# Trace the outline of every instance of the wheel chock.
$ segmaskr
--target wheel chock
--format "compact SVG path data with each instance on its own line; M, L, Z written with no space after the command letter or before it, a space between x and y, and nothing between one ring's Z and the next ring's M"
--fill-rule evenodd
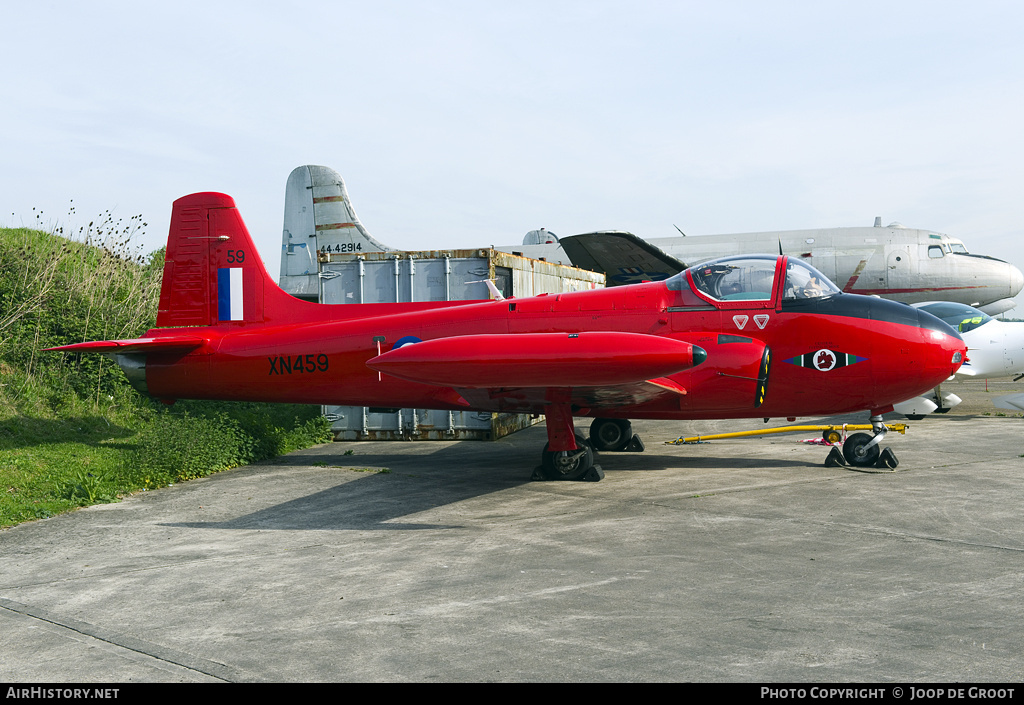
M646 449L644 444L638 435L634 434L629 442L622 450L622 452L642 452Z
M848 464L839 447L833 446L830 451L824 462L825 467L846 467Z
M900 464L895 454L890 447L886 447L881 452L878 459L875 464L877 468L885 468L894 469Z

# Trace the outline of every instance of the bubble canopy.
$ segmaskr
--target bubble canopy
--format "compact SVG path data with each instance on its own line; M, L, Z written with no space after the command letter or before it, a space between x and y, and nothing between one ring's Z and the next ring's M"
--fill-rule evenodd
M973 330L991 321L992 317L978 309L962 304L950 302L935 302L917 305L917 307L939 318L961 333Z
M779 257L766 256L742 256L722 258L691 267L688 271L695 290L708 299L724 302L770 302L774 296ZM782 296L783 300L822 298L842 293L829 279L811 265L797 259L787 258ZM686 272L682 272L667 280L668 289L679 291L690 288L686 276Z

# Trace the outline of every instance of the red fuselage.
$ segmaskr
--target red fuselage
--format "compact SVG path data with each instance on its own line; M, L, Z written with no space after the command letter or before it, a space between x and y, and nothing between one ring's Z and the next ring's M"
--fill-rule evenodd
M327 307L295 301L296 308L335 309L341 320L265 323L258 325L235 323L149 331L148 336L199 336L206 342L190 352L149 354L144 364L147 393L159 398L188 398L462 410L544 412L547 404L569 400L576 416L681 419L810 416L867 410L880 411L934 387L956 370L955 354L966 348L954 331L935 319L903 304L846 294L800 302L784 302L777 291L768 302L715 303L657 282L603 290L444 306L388 304ZM485 384L470 375L474 341L519 334L579 334L580 339L602 331L632 333L631 347L595 344L570 358L530 350L486 351L491 375ZM638 393L614 376L641 380L660 375L646 344L649 336L690 343L706 352L706 361L666 376L665 394ZM404 341L454 340L432 360L432 384L373 370L367 363ZM610 380L581 385L577 379L566 382L564 396L552 382L588 363L587 353Z

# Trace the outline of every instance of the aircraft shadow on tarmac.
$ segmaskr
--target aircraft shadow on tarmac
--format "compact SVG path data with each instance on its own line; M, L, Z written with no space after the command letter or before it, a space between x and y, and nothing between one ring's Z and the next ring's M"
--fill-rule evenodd
M779 469L808 468L822 468L828 450L822 447L821 458L787 458L745 457L740 455L698 456L659 455L649 450L641 455L620 453L616 454L603 453L598 458L598 462L606 472L628 472L673 471L681 473L696 470L740 470L746 468Z
M408 530L463 528L459 525L394 521L453 504L533 483L531 476L540 459L533 444L463 442L432 451L427 443L417 445L425 451L414 455L359 452L359 444L338 444L338 453L307 454L300 451L251 469L252 473L267 467L323 468L324 472L343 472L342 481L329 488L225 521L168 523L164 526L238 530ZM754 468L767 469L821 469L825 451L821 449L821 460L732 456L681 456L649 449L644 453L603 453L597 459L608 473L667 471L684 475L693 471ZM572 492L571 487L589 483L537 482L540 487ZM356 455L345 456L344 449L356 447ZM271 491L274 478L262 484ZM354 469L365 473L354 477Z
M321 468L325 472L341 473L339 483L332 487L225 521L164 524L194 528L257 530L405 530L462 528L456 525L392 521L397 519L521 485L529 481L530 469L516 461L509 462L492 444L486 444L491 450L489 462L479 462L484 456L475 453L469 458L455 447L417 455L360 454L346 457L340 447L338 453L313 455L291 454L266 464L275 467L288 466Z

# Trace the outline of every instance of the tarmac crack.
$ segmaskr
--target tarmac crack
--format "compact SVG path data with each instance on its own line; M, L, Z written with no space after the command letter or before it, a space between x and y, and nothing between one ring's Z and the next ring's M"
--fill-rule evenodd
M971 547L992 549L1015 552L1024 552L1024 547L1017 547L971 541L960 539L924 534L918 534L877 527L821 521L806 519L791 519L790 522L816 525L844 529L851 532L874 534L890 537L952 544Z
M44 609L25 605L0 597L0 608L68 630L155 660L163 663L170 664L226 682L253 682L261 680L255 676L222 663L212 661L167 647L156 644L79 620L54 615Z

